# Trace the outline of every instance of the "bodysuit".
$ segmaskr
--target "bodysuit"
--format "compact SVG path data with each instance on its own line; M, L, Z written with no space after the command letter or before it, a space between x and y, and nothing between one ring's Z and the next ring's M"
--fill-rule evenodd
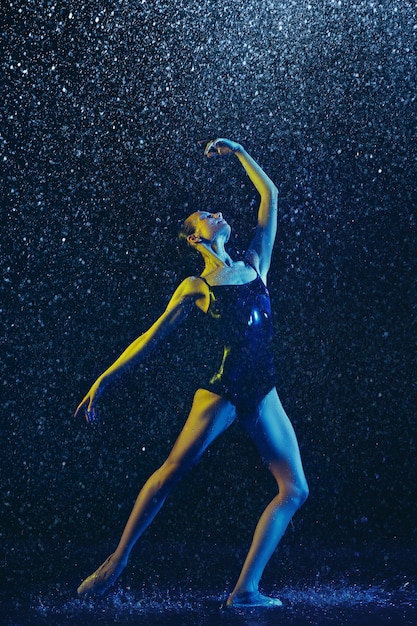
M268 290L259 275L253 281L242 285L209 285L205 279L201 277L210 290L210 303L207 313L210 323L215 329L219 344L223 351L218 369L208 382L199 386L226 398L235 405L239 414L254 411L264 397L275 385L275 370L273 356L273 337L271 308Z

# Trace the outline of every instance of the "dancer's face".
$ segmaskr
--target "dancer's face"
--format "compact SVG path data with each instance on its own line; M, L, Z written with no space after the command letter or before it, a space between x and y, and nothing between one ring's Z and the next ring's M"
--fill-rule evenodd
M185 221L186 224L189 228L194 230L193 234L188 236L188 240L191 244L195 244L201 242L201 240L212 243L220 234L228 241L231 231L230 226L223 217L222 212L212 213L205 211L197 211L188 217Z

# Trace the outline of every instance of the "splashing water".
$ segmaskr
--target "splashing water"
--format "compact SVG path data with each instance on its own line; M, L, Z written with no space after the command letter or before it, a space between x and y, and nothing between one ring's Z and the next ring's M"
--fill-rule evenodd
M226 596L207 595L188 590L162 590L157 588L139 591L117 589L104 598L65 599L54 591L45 596L32 597L31 608L19 613L19 625L43 623L50 625L67 623L88 624L137 624L173 626L185 626L198 624L204 626L244 624L262 626L271 626L278 624L299 626L317 624L363 624L368 626L374 624L415 624L416 611L410 596L401 599L397 593L388 592L381 586L374 585L366 587L339 582L331 585L319 584L312 587L285 587L279 591L279 595L284 604L283 608L273 609L228 610L221 607ZM278 595L278 590L273 593Z

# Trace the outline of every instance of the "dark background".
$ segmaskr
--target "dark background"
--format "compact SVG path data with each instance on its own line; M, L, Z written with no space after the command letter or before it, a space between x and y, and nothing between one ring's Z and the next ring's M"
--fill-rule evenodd
M242 252L251 236L258 198L237 159L206 162L202 154L205 140L222 135L241 142L280 188L280 225L269 285L275 313L278 390L297 432L312 496L296 517L271 565L281 572L280 558L294 559L313 544L331 549L344 546L357 555L375 547L411 548L416 540L415 438L416 374L415 334L416 62L417 15L413 2L293 2L166 2L7 2L3 16L2 167L2 334L1 527L3 578L12 587L25 577L80 581L117 541L140 485L166 456L184 420L205 363L206 339L198 320L188 322L149 363L136 369L101 398L101 424L92 427L72 417L75 408L100 372L162 312L173 289L190 270L177 249L177 221L199 208L223 211L234 227L233 248ZM238 549L229 571L235 576L258 515L272 494L273 484L245 435L234 425L178 488L143 540L156 551L155 563L141 564L148 578L171 545L214 546L221 550ZM214 574L213 553L200 547L198 561L188 565ZM172 559L168 566L181 578L183 572Z

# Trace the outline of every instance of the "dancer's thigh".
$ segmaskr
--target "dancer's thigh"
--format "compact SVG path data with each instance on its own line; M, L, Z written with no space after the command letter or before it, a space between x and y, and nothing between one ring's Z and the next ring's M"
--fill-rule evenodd
M236 416L235 408L229 401L207 390L199 389L195 395L190 413L180 434L177 439L166 462L189 466L193 465L209 445L232 424Z
M243 423L258 449L263 459L279 483L288 482L304 485L305 480L298 443L293 427L279 399L275 387L262 401L259 406L256 415L248 416Z

